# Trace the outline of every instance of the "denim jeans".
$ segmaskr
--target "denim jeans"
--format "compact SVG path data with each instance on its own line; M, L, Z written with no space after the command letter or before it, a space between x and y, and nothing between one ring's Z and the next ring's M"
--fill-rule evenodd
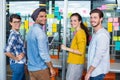
M105 76L105 74L101 74L95 77L90 77L90 80L103 80Z
M25 73L24 68L24 64L23 64L13 63L15 64L10 64L10 67L12 71L12 80L25 80Z

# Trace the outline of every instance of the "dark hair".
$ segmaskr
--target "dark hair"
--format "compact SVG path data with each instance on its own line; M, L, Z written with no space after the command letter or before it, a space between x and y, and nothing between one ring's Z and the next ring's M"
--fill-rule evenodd
M78 21L81 21L80 25L81 27L85 32L86 33L87 45L89 45L89 32L87 27L83 24L81 15L78 13L74 13L69 17L71 18L73 16L77 16L78 17Z
M9 17L9 21L12 22L13 20L13 18L20 19L21 21L21 17L17 14L13 14Z
M104 17L104 15L102 11L98 9L94 9L90 12L90 16L92 13L98 13L100 18Z

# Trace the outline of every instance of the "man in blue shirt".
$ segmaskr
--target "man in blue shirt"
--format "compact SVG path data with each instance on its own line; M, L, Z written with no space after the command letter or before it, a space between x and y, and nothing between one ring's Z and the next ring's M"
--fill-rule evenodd
M10 59L10 67L12 71L13 76L12 74L12 80L25 80L25 78L24 65L26 61L25 57L24 44L22 38L22 37L19 32L19 30L21 22L21 18L20 16L16 14L12 14L10 17L10 24L12 28L10 31L10 33L8 41L4 51L7 57L8 56Z
M48 45L48 41L47 37L45 33L42 29L42 28L46 23L47 20L46 15L46 10L43 8L37 8L33 13L31 17L35 22L31 28L30 26L30 29L27 35L27 50L28 64L28 68L30 75L30 79L33 80L50 80L50 75L51 77L55 75L55 72L52 65L50 58Z
M110 45L109 47L110 41L110 36L107 30L102 27L103 16L103 12L102 11L98 9L95 9L91 11L90 14L90 22L94 29L94 34L93 32L92 41L91 39L90 44L88 50L88 58L87 63L88 61L87 67L88 71L87 69L87 73L85 77L85 80L103 80L105 76L105 73L106 75L109 71L110 67L110 55L109 51Z

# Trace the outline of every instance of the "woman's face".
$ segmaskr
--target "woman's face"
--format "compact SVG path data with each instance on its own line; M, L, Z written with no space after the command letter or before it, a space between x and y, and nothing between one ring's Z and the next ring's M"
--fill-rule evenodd
M21 24L21 20L19 19L13 18L11 23L10 21L10 23L11 25L13 30L19 31L20 26Z
M76 16L72 16L71 19L70 24L71 22L71 27L76 28L80 26L80 22L82 21L78 21L78 17Z

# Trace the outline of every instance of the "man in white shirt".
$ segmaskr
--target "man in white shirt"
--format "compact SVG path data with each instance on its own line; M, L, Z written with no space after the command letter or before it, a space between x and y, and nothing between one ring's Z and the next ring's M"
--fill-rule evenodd
M109 50L110 36L108 32L102 27L103 16L103 12L102 11L98 9L95 9L91 11L90 14L90 22L94 29L94 34L93 32L92 41L91 39L90 44L88 50L88 59L87 57L88 61L87 68L87 73L85 77L85 80L103 80L105 76L105 74L109 72L110 66L110 57Z

